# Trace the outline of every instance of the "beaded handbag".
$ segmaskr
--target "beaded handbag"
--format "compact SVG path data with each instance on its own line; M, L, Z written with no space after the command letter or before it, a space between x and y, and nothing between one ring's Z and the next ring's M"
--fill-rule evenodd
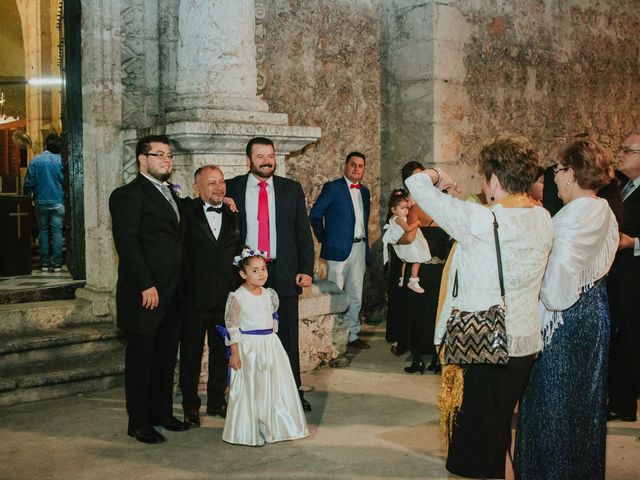
M446 335L442 345L444 349L444 364L490 364L505 365L509 361L505 320L505 292L497 220L492 211L494 219L493 225L501 295L501 303L490 307L484 311L466 312L453 308L446 325ZM452 296L457 297L458 279L456 271Z

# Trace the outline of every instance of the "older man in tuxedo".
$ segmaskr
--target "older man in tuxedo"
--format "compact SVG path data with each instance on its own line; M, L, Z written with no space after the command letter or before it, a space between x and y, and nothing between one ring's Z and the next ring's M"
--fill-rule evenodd
M363 153L351 152L346 157L343 176L325 184L310 212L309 218L316 237L322 245L320 257L327 261L328 278L349 295L349 329L348 346L361 349L370 348L369 344L359 338L360 326L359 314L361 309L363 285L366 266L371 256L368 241L368 225L370 209L370 192L361 182L364 175L366 159Z
M185 244L186 265L185 270L185 291L188 302L188 314L184 321L180 347L180 384L185 423L199 428L201 400L198 395L198 387L205 334L207 338L209 351L208 360L207 414L226 417L226 407L225 392L228 368L223 337L216 331L216 326L224 326L225 305L229 293L240 285L237 269L233 264L233 257L240 252L242 245L239 229L238 214L231 211L223 202L226 192L224 175L217 166L207 165L197 169L194 176L194 190L199 198L185 200L185 219L186 223Z
M173 416L173 377L178 348L182 307L182 291L179 283L183 261L183 235L184 231L183 212L175 192L168 182L173 166L173 156L166 135L142 137L135 148L140 173L133 181L114 190L109 199L114 243L119 257L118 276L116 291L117 325L126 334L125 371L125 385L126 405L129 417L128 434L145 443L161 443L167 439L152 427L160 426L167 430L182 431L189 428Z
M314 263L313 242L308 220L303 190L298 182L275 175L276 161L273 140L263 137L256 137L249 141L246 148L246 155L249 173L227 180L227 195L233 199L240 213L240 224L241 236L249 247L267 251L269 255L268 268L269 278L266 285L276 291L280 299L278 335L289 358L297 386L301 385L299 358L298 296L304 287L311 285ZM306 412L312 408L300 390L301 403Z
M640 390L640 320L638 294L640 288L640 133L634 133L625 139L618 153L618 171L624 175L624 180L622 193L623 209L622 220L620 224L620 240L619 249L609 275L608 284L608 292L611 315L612 331L609 371L609 385L608 420L618 420L632 422L637 420L637 401Z

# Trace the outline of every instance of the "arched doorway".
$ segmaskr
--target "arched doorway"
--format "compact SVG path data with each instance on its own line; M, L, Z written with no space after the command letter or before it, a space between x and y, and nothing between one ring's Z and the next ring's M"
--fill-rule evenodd
M66 218L65 224L66 264L74 279L85 278L82 165L82 107L80 68L80 0L16 0L4 2L3 14L0 18L0 114L0 129L4 126L7 140L3 154L8 158L0 158L3 193L20 195L28 162L43 150L44 138L52 131L63 135L63 157L65 188Z

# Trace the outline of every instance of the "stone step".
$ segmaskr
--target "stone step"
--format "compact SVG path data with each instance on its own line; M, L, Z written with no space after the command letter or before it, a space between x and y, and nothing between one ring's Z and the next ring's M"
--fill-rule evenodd
M122 385L124 368L124 356L121 350L108 351L88 354L59 359L55 362L37 361L18 367L7 367L3 364L0 370L0 407L14 404L62 397L85 392L100 390Z
M93 316L91 309L91 303L82 299L71 299L67 300L60 300L0 305L0 336L20 334L47 329L53 329L67 326L94 323L100 323L109 320L109 318Z
M106 323L67 327L55 329L34 331L22 334L6 335L0 335L0 361L2 370L19 367L29 363L46 361L52 363L64 358L75 356L82 356L94 353L119 350L123 351L123 345L114 325L110 322Z

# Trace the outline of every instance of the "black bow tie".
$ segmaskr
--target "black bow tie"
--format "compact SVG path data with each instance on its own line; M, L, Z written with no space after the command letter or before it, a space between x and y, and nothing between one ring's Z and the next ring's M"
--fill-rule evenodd
M218 207L209 206L206 210L208 212L215 212L219 214L221 214L223 210L223 208L222 206Z

